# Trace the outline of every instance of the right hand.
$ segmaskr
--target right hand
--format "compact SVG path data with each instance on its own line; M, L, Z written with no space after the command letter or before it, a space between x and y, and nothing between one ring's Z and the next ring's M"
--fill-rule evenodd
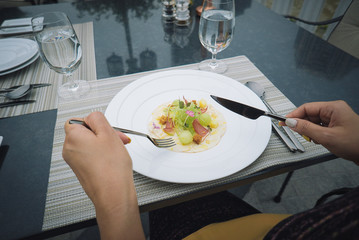
M77 124L69 124L68 120L65 125L66 136L63 148L63 158L73 170L87 194L94 204L96 212L96 218L100 229L101 239L145 239L141 223L137 198L133 178L132 161L123 143L129 143L128 137L112 128L102 113L94 112L83 119L88 127Z
M359 162L359 117L350 107L345 101L334 101L332 102L320 102L306 103L287 115L286 117L291 119L286 121L286 125L290 127L293 130L312 139L314 142L322 145L334 154L339 157L354 161L358 164Z
M79 180L85 191L94 203L96 200L96 195L99 195L110 186L118 184L122 182L127 182L132 183L133 179L132 174L132 161L124 145L130 141L126 135L113 129L109 124L103 114L99 112L94 112L83 119L89 128L83 126L78 124L70 124L66 121L65 128L66 135L63 150L63 155L64 159L72 169ZM112 189L110 193L115 192Z

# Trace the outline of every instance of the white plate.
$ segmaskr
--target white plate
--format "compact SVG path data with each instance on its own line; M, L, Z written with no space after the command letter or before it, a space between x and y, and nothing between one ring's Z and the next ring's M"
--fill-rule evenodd
M35 61L36 61L40 54L39 55L39 51L35 56L31 58L31 59L24 63L19 66L12 68L9 69L5 71L1 72L0 71L0 76L6 75L22 69L29 65Z
M133 160L133 167L135 171L151 178L169 182L182 183L195 183L213 180L225 177L241 170L255 161L261 154L267 146L271 132L271 120L266 117L261 117L256 120L251 120L243 117L226 109L210 98L211 94L242 102L264 110L265 106L255 94L242 84L230 78L221 75L203 71L189 70L176 70L152 74L141 78L128 85L115 96L107 107L105 114L111 125L148 133L147 124L151 117L152 111L159 105L178 98L184 96L188 99L205 99L223 114L227 122L227 129L219 144L213 148L199 153L179 153L164 149L157 148L146 138L131 135L132 142L126 146Z
M15 38L7 38L5 39L0 39L0 56L2 56L0 59L0 72L2 72L18 66L26 62L36 55L38 51L38 47L35 41L29 39Z

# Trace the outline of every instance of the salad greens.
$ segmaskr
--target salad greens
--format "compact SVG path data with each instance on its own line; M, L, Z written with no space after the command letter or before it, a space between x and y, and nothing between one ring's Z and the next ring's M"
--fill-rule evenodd
M175 132L183 145L189 144L194 141L199 145L205 137L210 133L211 129L211 125L212 119L210 114L206 113L208 107L206 101L201 99L198 103L194 100L188 101L183 97L184 101L179 99L172 102L164 111L164 116L161 116L161 124L166 126L162 129L168 134L173 136Z

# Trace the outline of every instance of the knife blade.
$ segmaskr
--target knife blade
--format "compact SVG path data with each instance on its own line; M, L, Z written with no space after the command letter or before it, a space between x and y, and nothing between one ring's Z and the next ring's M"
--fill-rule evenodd
M212 98L221 105L230 110L245 117L255 120L261 116L265 116L273 118L281 121L285 121L286 119L285 117L280 115L271 113L251 106L241 103L237 102L227 99L212 95L211 96Z
M15 89L16 88L23 86L24 85L17 85L15 86L14 86L7 88L0 89L0 93L10 92L11 91ZM31 84L29 85L33 88L38 88L50 86L52 85L48 83L40 83L38 84Z
M7 107L15 106L19 105L33 103L37 101L35 100L18 100L20 101L16 101L8 102L0 103L0 108Z

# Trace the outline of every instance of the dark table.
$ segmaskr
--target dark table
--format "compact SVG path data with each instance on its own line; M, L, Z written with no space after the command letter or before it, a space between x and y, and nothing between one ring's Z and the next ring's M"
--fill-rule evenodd
M246 55L267 77L278 88L297 106L306 102L342 99L348 102L359 113L359 60L324 41L254 1L246 0L236 0L236 26L233 43L226 50L218 54L218 59L242 55ZM198 28L199 18L195 16L194 7L199 5L202 1L194 1L192 9L192 22L189 27L180 27L163 22L161 18L161 2L152 0L121 0L105 0L101 1L78 1L74 3L66 3L4 9L0 9L0 22L7 19L29 17L42 12L55 11L64 11L74 23L93 21L95 46L97 79L198 62L211 56L201 45L198 39ZM5 136L0 152L0 239L21 238L41 234L41 231L52 147L53 131L56 119L56 109L43 112L2 119L0 119L0 135ZM60 231L68 231L83 226L79 225L61 228ZM284 166L278 173L286 171ZM36 237L45 237L45 233ZM60 233L55 231L49 235Z

